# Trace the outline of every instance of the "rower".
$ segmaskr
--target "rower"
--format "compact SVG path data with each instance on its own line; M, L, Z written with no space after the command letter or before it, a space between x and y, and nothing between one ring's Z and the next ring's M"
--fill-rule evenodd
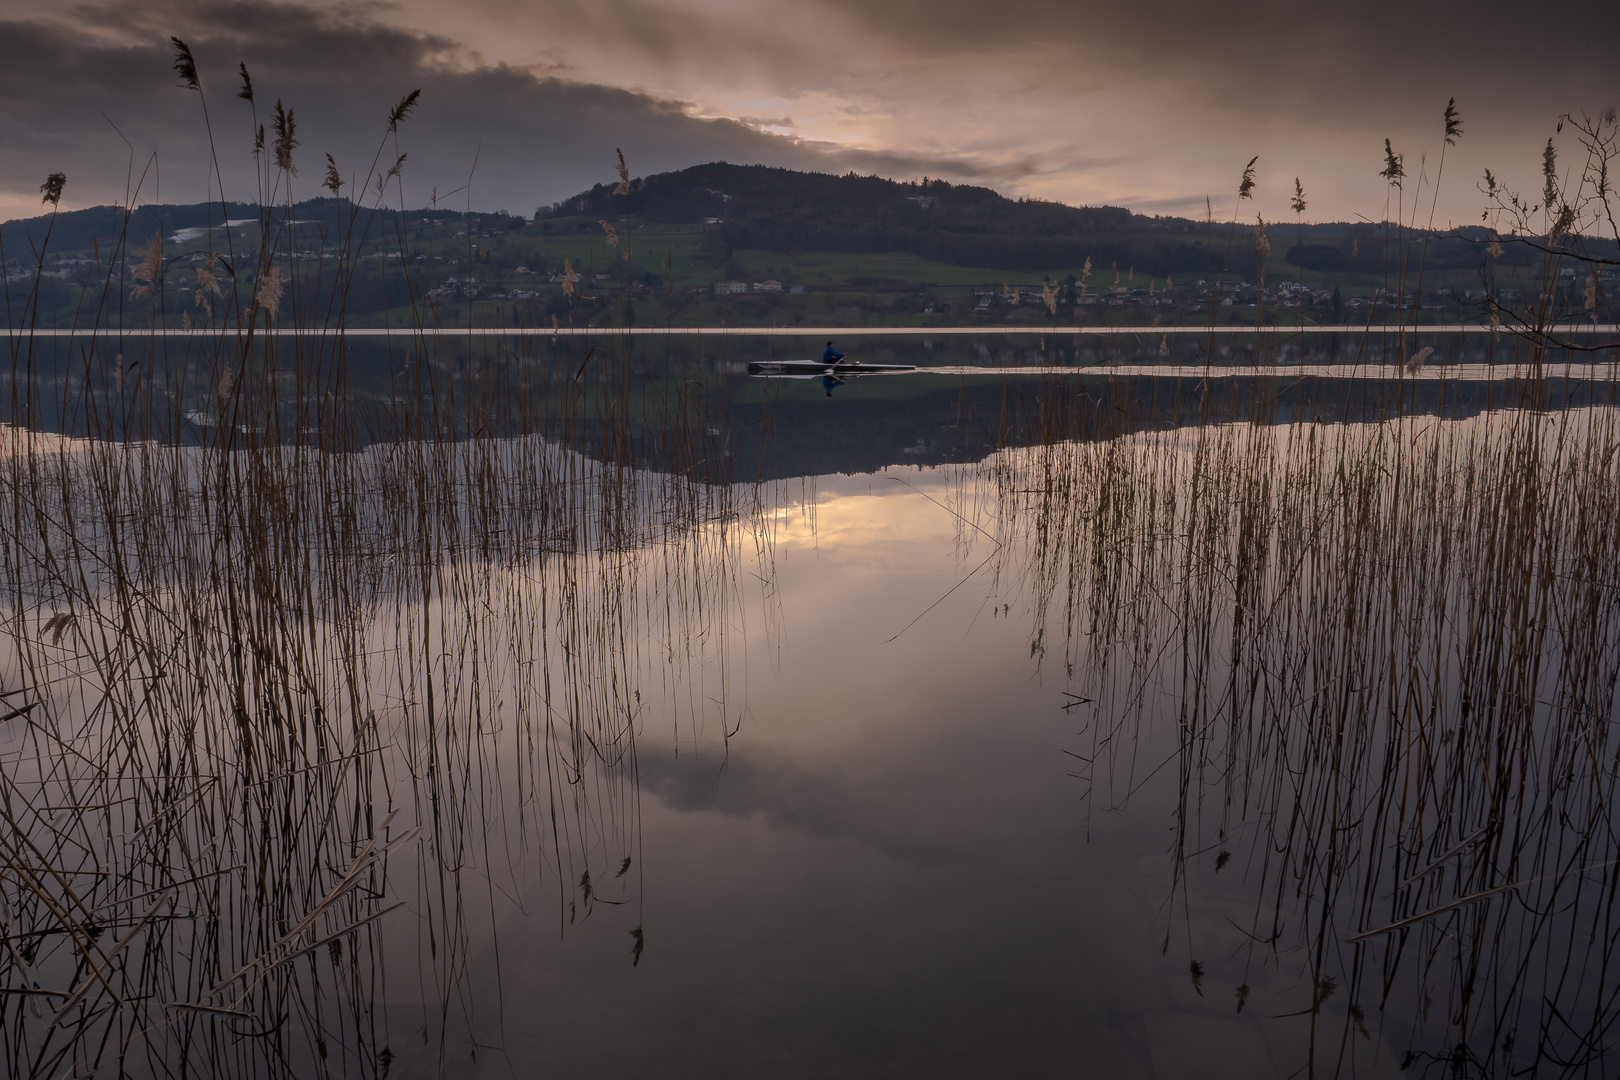
M826 344L822 357L822 363L828 365L834 365L843 360L845 356L833 348L833 343L830 339Z

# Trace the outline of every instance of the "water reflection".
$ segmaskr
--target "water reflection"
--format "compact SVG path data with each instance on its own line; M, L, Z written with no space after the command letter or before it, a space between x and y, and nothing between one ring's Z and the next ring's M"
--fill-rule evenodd
M7 431L4 708L3 1036L13 1073L476 1075L578 1070L653 1074L1254 1076L1601 1072L1613 996L1613 758L1620 422L1600 386L1517 386L1129 377L1002 382L868 380L827 401L740 378L638 399L622 369L537 432L356 440L342 448L111 443Z
M676 702L671 717L705 713L725 688L687 675L732 634L735 576L769 556L751 540L749 491L600 466L544 440L404 441L343 456L285 448L238 452L82 441L7 429L4 692L5 922L4 1049L13 1075L409 1073L460 1053L470 1022L498 1005L467 994L468 963L489 946L494 897L565 896L568 927L612 907L640 943L641 870L634 728L650 693ZM629 670L656 654L662 680L634 681Z
M1620 646L1610 523L1618 417L1609 409L1550 414L1508 411L1450 424L1424 417L1373 427L1243 426L1013 454L995 466L999 540L1013 556L1002 564L1031 597L1040 650L1061 645L1066 678L1090 715L1073 754L1096 813L1135 805L1156 780L1164 783L1174 826L1162 913L1165 952L1184 961L1195 993L1280 1016L1309 1036L1299 1061L1311 1070L1360 1068L1384 1046L1404 1062L1475 1074L1601 1069L1616 983L1608 967L1617 857L1609 795L1616 775L1608 738Z

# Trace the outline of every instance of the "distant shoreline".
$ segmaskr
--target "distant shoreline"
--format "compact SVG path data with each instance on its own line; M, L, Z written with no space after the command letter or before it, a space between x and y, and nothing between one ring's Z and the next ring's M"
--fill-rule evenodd
M1407 334L1496 333L1513 337L1529 331L1506 327L1495 330L1484 324L1425 324L1421 325L1361 324L1300 326L1158 326L878 327L726 327L635 327L367 328L322 327L258 329L254 336L281 337L447 338L588 337L634 336L795 337L1060 336L1246 335L1289 336L1300 334ZM104 338L121 337L214 338L237 335L235 331L205 328L91 329L7 329L0 331L7 339L44 338ZM1620 323L1551 325L1538 332L1561 335L1620 334Z

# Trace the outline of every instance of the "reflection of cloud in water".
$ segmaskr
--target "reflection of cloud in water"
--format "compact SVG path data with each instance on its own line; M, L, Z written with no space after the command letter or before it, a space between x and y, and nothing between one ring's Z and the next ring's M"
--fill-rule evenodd
M783 753L740 746L732 750L723 763L691 755L659 762L642 773L641 788L679 812L714 812L731 817L758 818L773 829L799 833L818 839L854 839L896 857L925 860L948 859L959 853L964 838L957 824L936 816L917 816L916 807L930 803L927 792L914 790L928 781L889 770L882 758L869 759L866 764L832 766L799 760Z

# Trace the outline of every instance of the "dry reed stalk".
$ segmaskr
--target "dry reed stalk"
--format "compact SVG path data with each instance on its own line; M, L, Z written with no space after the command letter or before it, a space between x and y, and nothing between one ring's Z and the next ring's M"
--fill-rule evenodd
M1032 600L1037 640L1061 639L1074 702L1093 702L1083 747L1090 807L1127 801L1161 762L1141 755L1157 732L1171 734L1177 825L1166 930L1184 929L1191 958L1230 947L1231 932L1199 915L1200 882L1235 855L1246 863L1252 914L1237 938L1240 1004L1263 971L1279 969L1274 985L1347 988L1306 996L1313 1048L1303 1066L1325 1073L1374 1011L1387 1029L1405 1030L1431 988L1451 995L1444 1014L1404 1035L1415 1061L1464 1046L1476 1062L1500 1053L1514 1070L1586 1060L1582 1032L1609 1023L1617 974L1586 961L1614 947L1608 919L1617 895L1611 788L1620 770L1605 730L1615 718L1614 659L1620 652L1615 518L1620 421L1611 407L1548 414L1512 410L1454 422L1424 417L1372 425L1236 424L1044 443L985 463L987 527L997 536L1000 589L1019 589ZM1402 932L1366 938L1365 930L1393 925Z

